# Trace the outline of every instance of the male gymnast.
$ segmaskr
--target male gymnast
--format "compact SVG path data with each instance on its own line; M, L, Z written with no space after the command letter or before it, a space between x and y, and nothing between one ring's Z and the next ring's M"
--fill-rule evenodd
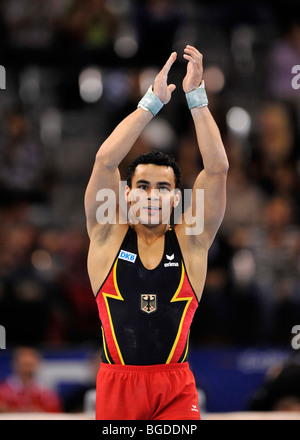
M121 122L99 148L85 196L85 208L90 246L88 256L88 273L97 304L102 327L103 343L102 359L97 378L96 420L200 420L200 414L195 380L187 361L189 335L191 323L201 297L206 277L208 251L221 224L225 210L228 161L219 130L209 110L203 77L203 56L195 47L186 45L183 56L187 63L187 71L182 84L194 124L198 143L204 166L194 183L190 205L172 228L169 224L172 210L180 203L180 170L174 159L166 154L154 151L139 156L130 164L125 194L130 213L129 219L119 203L120 180L119 165L131 149L142 131L163 106L169 102L176 86L167 82L170 69L177 57L177 53L173 52L151 86L134 111ZM117 201L116 209L108 222L99 221L98 208L105 202L97 194L101 189L110 191L115 195L108 204ZM187 232L199 214L196 201L197 190L204 190L203 228L192 234Z

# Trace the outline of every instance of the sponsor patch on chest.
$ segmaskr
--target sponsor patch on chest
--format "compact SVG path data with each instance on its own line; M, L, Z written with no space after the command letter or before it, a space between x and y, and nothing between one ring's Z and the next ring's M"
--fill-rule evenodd
M119 254L118 258L132 263L135 263L135 259L136 261L137 254L131 253L127 251L123 250L121 250Z

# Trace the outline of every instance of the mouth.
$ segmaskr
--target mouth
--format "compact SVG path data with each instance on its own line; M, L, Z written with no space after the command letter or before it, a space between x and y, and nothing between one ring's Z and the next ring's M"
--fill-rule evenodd
M160 207L156 206L146 206L148 207L144 207L143 209L148 211L148 213L153 213L158 212L162 209Z

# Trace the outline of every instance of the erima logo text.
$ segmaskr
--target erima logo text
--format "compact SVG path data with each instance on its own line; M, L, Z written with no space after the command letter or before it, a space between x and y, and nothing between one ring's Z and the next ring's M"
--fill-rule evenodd
M129 252L127 251L121 250L118 258L133 263L135 262L137 255Z
M171 262L175 257L173 253L171 256L170 256L166 254L166 259L170 261L168 263L164 263L164 267L178 267L179 265L179 263L177 262Z

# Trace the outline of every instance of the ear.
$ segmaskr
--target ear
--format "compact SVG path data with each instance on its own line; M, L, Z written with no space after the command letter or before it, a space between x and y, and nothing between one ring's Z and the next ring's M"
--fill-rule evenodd
M181 192L178 188L178 190L175 190L174 197L174 207L175 209L178 205L180 201L181 197Z
M127 203L129 203L128 200L129 194L131 190L131 189L127 184L125 187L125 199Z

